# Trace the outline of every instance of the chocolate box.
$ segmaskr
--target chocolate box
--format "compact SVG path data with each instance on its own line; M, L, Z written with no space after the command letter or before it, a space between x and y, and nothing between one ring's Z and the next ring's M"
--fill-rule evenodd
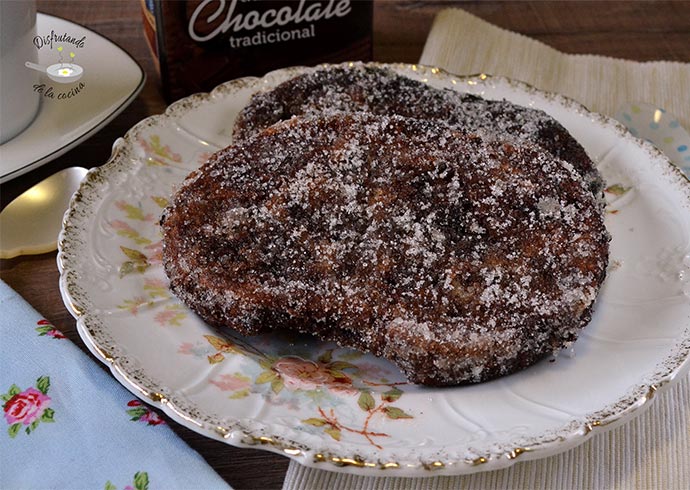
M234 0L195 0L179 1L141 0L145 33L160 75L164 96L169 102L196 92L207 92L222 82L244 76L259 76L280 67L356 60L369 61L372 56L372 29L373 1L347 0L306 0L284 1Z

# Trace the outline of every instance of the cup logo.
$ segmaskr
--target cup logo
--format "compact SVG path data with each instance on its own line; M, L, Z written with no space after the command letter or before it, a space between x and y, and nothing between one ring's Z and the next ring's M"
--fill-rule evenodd
M85 83L80 81L84 73L84 68L76 63L77 55L75 51L85 47L86 37L77 38L66 33L58 35L52 29L49 35L38 35L33 38L33 43L37 50L46 48L51 51L55 50L55 62L46 66L28 61L24 62L26 67L45 74L50 81L63 85L72 85L66 89L57 89L53 86L45 83L38 83L33 85L33 91L41 94L43 98L63 100L71 99L83 90ZM69 50L64 49L69 46Z

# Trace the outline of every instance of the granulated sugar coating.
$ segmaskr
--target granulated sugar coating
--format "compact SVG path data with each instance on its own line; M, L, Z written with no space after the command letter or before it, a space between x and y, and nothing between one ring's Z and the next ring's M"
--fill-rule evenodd
M314 115L324 113L360 111L383 115L398 115L443 122L468 133L478 134L484 138L505 141L526 141L540 146L556 157L568 162L584 177L593 193L599 195L603 189L603 182L593 163L582 147L562 125L543 111L519 106L507 101L492 101L458 91L435 89L425 84L397 74L390 70L357 63L350 66L338 66L325 68L295 77L266 92L255 94L248 105L240 113L235 123L234 138L239 141L279 121L298 115Z
M487 141L437 122L360 113L296 118L281 122L213 155L207 164L189 176L162 217L164 266L176 295L211 325L251 334L270 329L299 330L392 360L414 383L448 385L483 381L524 368L575 340L579 329L590 321L592 305L603 280L608 257L608 238L597 201L573 167L535 145Z

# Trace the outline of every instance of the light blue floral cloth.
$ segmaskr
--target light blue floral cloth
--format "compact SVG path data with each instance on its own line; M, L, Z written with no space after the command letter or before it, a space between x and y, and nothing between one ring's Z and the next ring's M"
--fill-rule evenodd
M229 485L194 451L179 438L157 414L137 399L67 339L8 286L0 280L0 393L2 397L3 417L0 423L0 487L4 490L25 488L134 490L151 489L229 489Z

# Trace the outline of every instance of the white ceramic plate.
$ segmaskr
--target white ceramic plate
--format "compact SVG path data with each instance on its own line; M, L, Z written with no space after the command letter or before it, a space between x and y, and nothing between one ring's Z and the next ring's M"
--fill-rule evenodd
M45 84L39 111L31 125L17 136L0 146L0 183L10 180L56 158L94 134L120 113L135 99L145 82L145 72L131 56L111 41L97 33L80 25L61 18L38 13L36 27L38 36L49 36L53 30L57 35L67 34L75 39L84 38L84 48L75 48L68 44L54 42L52 51L47 45L38 50L38 64L45 67L56 63L58 59L57 46L63 46L63 58L69 59L68 51L72 50L76 54L75 63L84 68L84 74L78 82L62 85L51 81L45 73L41 74L39 84ZM78 88L81 82L83 88L69 98L60 96ZM54 98L45 97L49 87L53 87Z
M164 115L144 119L116 143L110 163L89 173L65 217L58 258L64 301L78 320L79 333L91 350L127 388L191 429L236 446L257 446L289 456L303 464L336 471L395 476L462 474L505 467L516 461L548 456L586 441L593 433L620 424L649 405L649 400L688 370L690 347L690 184L654 147L631 136L616 122L591 113L573 101L501 78L458 78L435 69L406 65L391 65L396 71L439 87L462 90L544 109L564 124L595 158L609 184L607 226L612 234L611 267L591 324L584 330L571 355L562 355L552 362L547 360L516 374L476 386L434 389L406 384L397 369L383 360L306 338L276 335L251 338L222 338L170 295L160 261L159 214L177 185L213 151L228 144L235 115L258 89L268 88L307 69L297 68L275 71L261 79L245 78L223 84L210 94L199 94L173 104Z

